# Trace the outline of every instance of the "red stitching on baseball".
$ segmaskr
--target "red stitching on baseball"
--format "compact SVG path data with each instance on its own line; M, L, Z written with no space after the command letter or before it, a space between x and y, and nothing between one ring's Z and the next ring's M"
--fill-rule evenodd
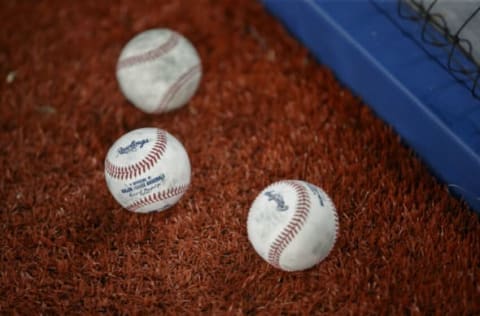
M196 64L183 74L171 85L167 91L159 104L153 113L159 113L163 112L168 105L180 89L196 74L200 72L201 66Z
M114 178L122 180L131 179L145 172L154 166L156 162L160 160L165 152L167 139L164 131L158 130L156 142L148 155L140 161L132 165L126 166L117 166L110 162L108 158L105 161L105 169L108 175Z
M274 241L269 249L268 258L268 262L274 266L280 268L279 260L282 253L302 228L304 225L310 210L310 198L307 190L303 185L294 181L282 181L279 183L284 183L293 187L297 194L297 205L291 220Z
M136 201L130 205L126 207L129 210L135 212L139 209L145 206L158 202L180 195L186 192L189 186L187 183L186 185L182 185L175 187L159 192L153 193L141 199Z
M135 65L152 61L166 54L172 50L177 44L179 40L179 36L175 33L171 33L171 34L167 41L159 46L142 54L133 56L127 57L119 61L117 65L117 70L130 67Z

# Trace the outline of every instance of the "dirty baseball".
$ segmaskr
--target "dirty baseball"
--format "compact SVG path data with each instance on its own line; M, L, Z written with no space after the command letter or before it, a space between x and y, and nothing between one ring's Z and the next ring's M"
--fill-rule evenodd
M161 129L155 128L141 128L130 132L119 138L110 148L105 159L105 178L109 190L117 202L123 207L133 212L144 213L155 211L163 211L176 204L188 189L191 178L191 167L187 153L183 145L171 134Z
M202 75L202 70L200 58L195 48L189 40L177 32L164 28L146 30L136 35L123 47L118 60L116 70L117 81L124 96L139 109L147 113L164 113L178 108L189 102L198 88Z
M248 238L256 252L266 261L277 268L287 271L296 271L308 269L319 263L327 257L334 245L337 237L338 227L338 219L335 207L328 195L320 188L308 182L296 180L286 180L273 183L264 189L256 198L252 204L248 214L247 225Z

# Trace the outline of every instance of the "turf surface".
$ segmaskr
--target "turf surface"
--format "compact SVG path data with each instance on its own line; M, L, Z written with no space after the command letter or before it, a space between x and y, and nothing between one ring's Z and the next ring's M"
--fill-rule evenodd
M1 0L0 5L0 157L1 175L0 226L0 311L5 314L277 314L282 313L347 315L412 314L469 315L480 314L480 217L449 194L424 165L364 103L339 84L329 69L317 63L257 1L126 1L25 1ZM327 260L307 271L287 274L268 265L255 253L246 236L246 219L250 203L265 186L280 179L301 179L316 184L329 193L338 208L340 229L338 241ZM192 185L179 203L167 212L144 215L134 214L122 209L109 194L104 179L104 161L107 150L116 139L130 130L151 126L163 128L178 138L188 151L192 165ZM150 115L137 111L121 94L115 78L115 63L122 47L134 34L153 27L170 27L185 35L196 46L203 61L204 76L199 90L187 106L168 114Z

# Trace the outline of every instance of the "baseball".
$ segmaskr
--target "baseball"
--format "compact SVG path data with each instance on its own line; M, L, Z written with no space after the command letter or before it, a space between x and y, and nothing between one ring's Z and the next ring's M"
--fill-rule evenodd
M110 148L105 159L105 178L109 190L117 202L123 207L132 212L145 213L165 210L177 203L189 187L191 176L191 167L187 153L183 145L173 136L164 130L156 128L142 128L131 131L119 138Z
M296 180L284 180L272 184L265 188L256 198L252 204L248 214L247 225L248 238L256 252L266 261L277 268L287 271L298 271L311 268L327 257L333 247L336 240L338 229L338 219L335 207L328 195L320 188L307 182Z
M202 69L199 55L190 41L180 34L170 29L160 28L145 31L135 36L125 45L120 54L116 68L116 76L121 90L128 100L141 110L147 113L162 113L176 109L188 103L198 88L202 74Z

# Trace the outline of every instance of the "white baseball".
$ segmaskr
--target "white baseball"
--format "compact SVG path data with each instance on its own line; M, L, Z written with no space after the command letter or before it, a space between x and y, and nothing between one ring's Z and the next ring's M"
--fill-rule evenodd
M295 271L304 270L312 267L327 257L335 243L338 230L338 219L335 207L331 200L323 190L308 182L297 180L284 180L272 184L265 188L256 198L252 204L248 214L247 225L248 238L257 253L270 264L285 271Z
M172 206L179 201L189 187L191 176L191 167L187 153L183 145L173 136L164 130L156 128L141 128L129 132L118 139L110 148L105 159L105 178L109 190L118 203L123 207L133 212L144 213L164 210Z
M144 31L138 34L127 43L122 50L117 63L116 74L119 85L126 98L138 108L147 113L161 113L176 109L188 103L198 88L202 74L201 62L198 53L190 41L180 34L170 29L161 28Z

